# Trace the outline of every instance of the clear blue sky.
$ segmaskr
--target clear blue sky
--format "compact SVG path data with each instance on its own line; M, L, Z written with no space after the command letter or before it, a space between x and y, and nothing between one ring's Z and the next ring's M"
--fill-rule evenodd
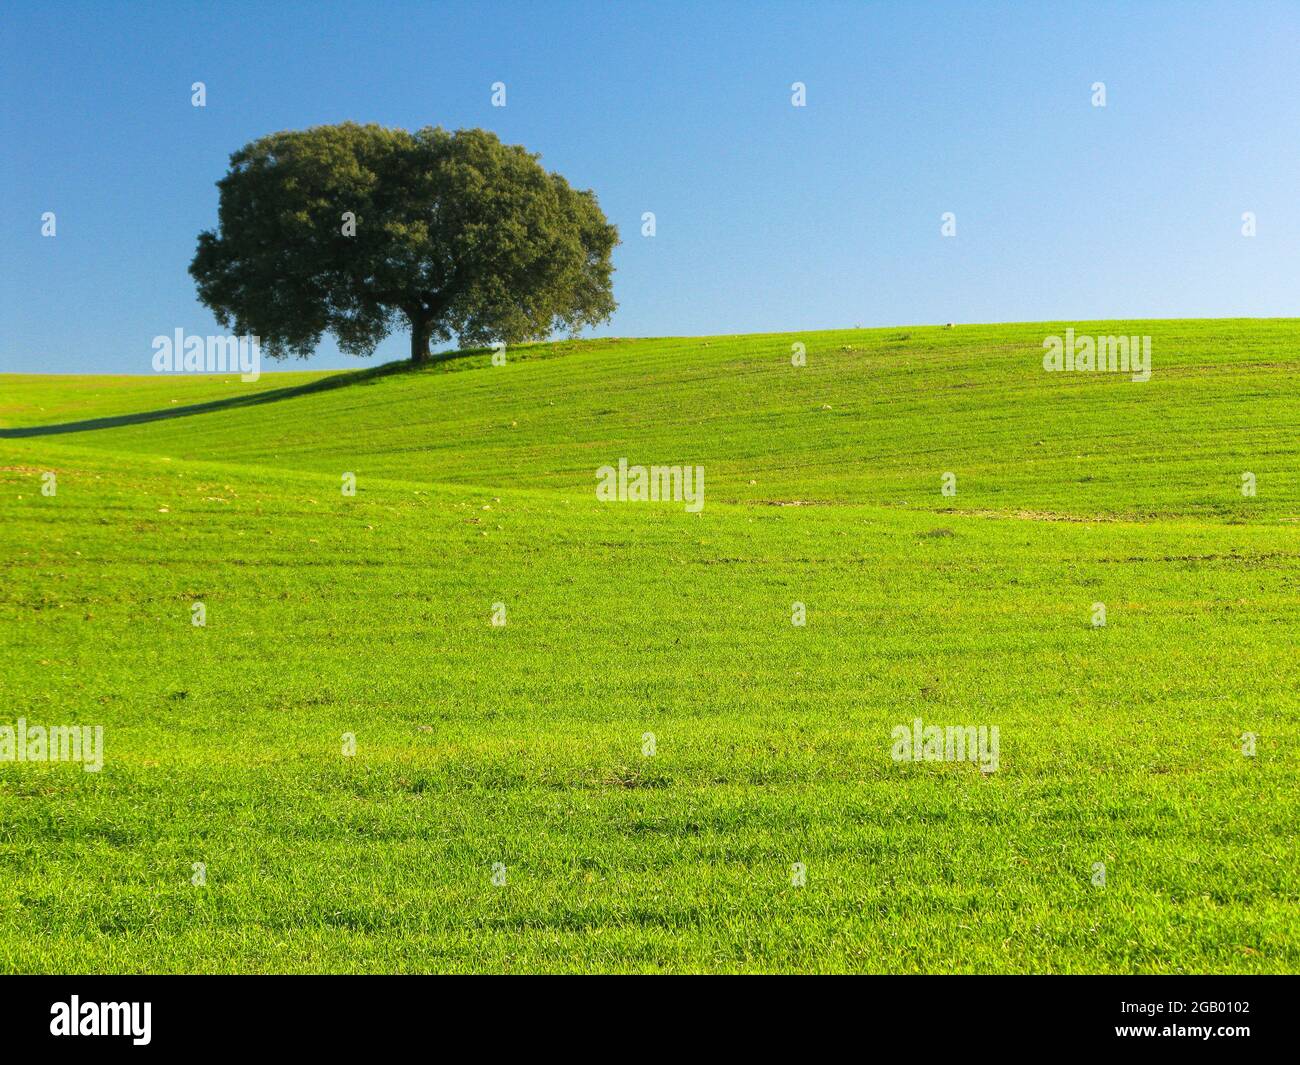
M217 182L232 151L260 134L350 119L413 128L482 126L542 154L542 163L595 192L624 239L615 256L618 314L602 334L656 336L924 323L1147 317L1291 316L1300 313L1300 3L865 4L475 3L7 3L0 28L0 370L148 372L155 334L218 332L186 273L198 232L215 224ZM394 336L366 364L338 354L328 337L311 366L357 366L407 356L407 338ZM57 237L40 236L42 212L57 212ZM1256 212L1258 236L1241 237L1241 212ZM641 212L656 212L657 237L640 236ZM191 107L190 84L207 83L207 107ZM942 212L957 214L957 237L940 237ZM793 81L807 83L807 107L790 106ZM490 85L507 83L507 107L491 107ZM1106 83L1107 108L1091 106L1092 82Z

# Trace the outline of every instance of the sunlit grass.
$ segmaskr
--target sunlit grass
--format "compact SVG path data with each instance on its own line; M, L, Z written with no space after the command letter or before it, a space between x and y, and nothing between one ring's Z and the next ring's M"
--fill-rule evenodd
M1297 643L1300 579L1297 322L1150 322L1096 328L1153 335L1153 380L1043 373L1041 339L1059 327L1026 325L566 344L520 352L501 368L479 355L268 402L109 428L0 439L1 721L104 725L105 769L0 762L0 968L11 971L531 971L536 970L1275 971L1300 969ZM11 429L205 403L252 386L180 377L138 381L5 377L0 424ZM595 468L619 460L705 466L706 506L596 502ZM927 723L999 726L1000 767L893 761L889 732L920 717ZM807 344L808 366L789 365L794 342ZM1258 495L1242 496L1242 472L1256 473ZM940 494L942 473L956 474L957 495ZM341 494L343 473L357 474L357 496Z

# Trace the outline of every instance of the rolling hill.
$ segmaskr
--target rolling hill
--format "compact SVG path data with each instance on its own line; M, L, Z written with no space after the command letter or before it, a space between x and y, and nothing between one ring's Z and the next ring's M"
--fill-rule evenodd
M1300 320L1227 320L991 325L661 339L569 341L511 349L504 367L478 351L426 368L230 377L0 377L0 686L11 722L103 726L104 768L0 761L0 968L9 971L1300 971L1300 693ZM1043 371L1043 339L1065 332L1152 336L1152 377ZM620 462L705 468L705 506L596 499L596 470ZM999 762L895 760L893 730L915 723L999 728Z

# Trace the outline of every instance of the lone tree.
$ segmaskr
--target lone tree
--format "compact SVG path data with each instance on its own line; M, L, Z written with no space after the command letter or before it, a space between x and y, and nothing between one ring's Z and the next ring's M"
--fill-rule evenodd
M559 329L573 330L608 319L613 310L611 253L619 238L590 191L579 191L538 163L538 156L482 130L402 129L348 123L264 136L232 154L229 173L219 182L219 229L201 233L190 270L201 298L224 328L259 336L266 355L308 357L328 330L347 354L368 355L394 328L409 327L412 363L428 362L431 341L457 337L464 346L543 339Z

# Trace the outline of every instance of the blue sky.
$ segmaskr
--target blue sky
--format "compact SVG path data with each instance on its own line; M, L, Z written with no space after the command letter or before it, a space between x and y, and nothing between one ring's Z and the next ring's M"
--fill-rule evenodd
M402 126L485 127L534 151L577 186L593 188L624 241L615 254L618 314L598 335L655 336L932 323L1144 317L1295 316L1300 300L1300 3L779 4L545 3L5 4L0 37L0 370L148 373L154 335L219 332L186 273L198 232L215 224L218 181L234 149L268 132L347 120ZM328 337L310 366L363 366L408 355L407 338L392 336L365 362L339 354ZM207 84L207 107L190 106L192 82ZM491 84L507 84L507 107L491 107ZM56 212L57 237L41 237L41 215ZM657 236L640 236L642 212L656 213ZM807 84L807 107L790 106L794 81ZM1243 211L1256 213L1257 237L1241 236ZM1107 107L1091 106L1093 82L1105 82ZM957 236L941 237L941 215L956 214Z

